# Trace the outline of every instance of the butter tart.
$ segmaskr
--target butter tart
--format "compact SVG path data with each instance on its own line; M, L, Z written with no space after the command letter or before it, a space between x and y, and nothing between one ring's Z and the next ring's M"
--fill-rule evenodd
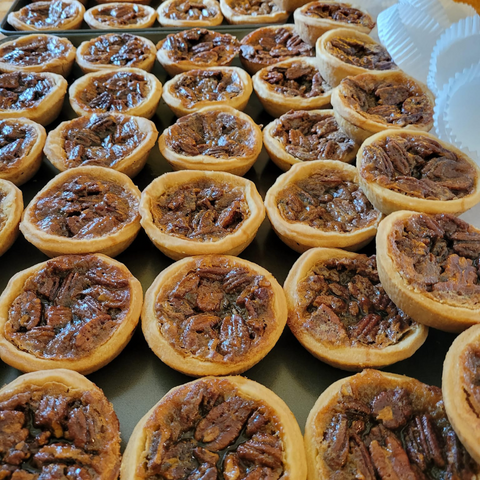
M238 176L222 172L188 171L167 173L155 179L142 193L140 205L141 224L152 241L164 254L175 260L188 256L202 254L220 254L239 255L253 240L265 217L265 210L262 199L253 182Z
M220 8L225 18L229 24L251 25L252 24L262 24L285 23L289 16L288 12L280 8L276 1L272 0L220 0Z
M244 175L255 162L262 149L262 133L259 126L247 115L228 106L220 106L216 107L205 107L197 112L181 117L176 123L165 130L160 137L159 146L161 153L175 170L207 170L222 171L239 175Z
M222 375L244 372L262 360L275 345L285 326L287 318L287 306L283 289L269 272L254 263L236 257L223 255L200 255L180 260L161 272L146 293L142 316L142 327L144 335L151 349L164 363L185 374L193 376Z
M104 113L81 117L61 123L57 128L49 132L44 151L46 156L51 163L61 171L82 166L98 166L111 168L132 177L138 174L145 165L150 151L154 146L158 136L158 132L153 122L142 117L134 117L129 115Z
M319 37L329 30L340 28L342 27L351 31L356 31L367 34L374 28L376 23L367 11L362 7L349 3L338 2L333 0L321 0L311 2L295 10L294 15L295 28L302 39L309 44L314 45Z
M359 146L341 130L336 121L332 110L293 111L292 110L269 124L263 129L263 142L268 153L273 162L282 170L287 171L291 166L305 161L326 160L337 160L350 163L354 158Z
M46 133L44 127L32 121L25 118L8 118L0 121L0 179L8 180L18 186L22 185L34 176L42 164L43 150L46 138Z
M71 254L101 253L113 257L119 254L129 246L140 230L140 217L138 210L141 193L127 176L112 169L95 166L87 166L68 170L57 175L37 194L26 208L21 222L20 229L27 240L48 256Z
M120 113L148 118L153 118L162 94L162 85L156 76L138 68L125 68L94 72L85 75L76 80L69 88L69 100L74 111L79 115L90 115L94 113Z
M387 49L365 33L346 28L339 28L327 32L320 37L316 43L316 59L318 67L326 81L333 86L339 85L342 79L350 76L354 76L365 73L376 73L385 71L400 70L394 62Z
M163 90L163 99L174 113L178 117L195 112L204 107L211 106L227 105L241 111L246 107L253 89L251 78L243 69L236 67L210 67L203 69L191 70L180 74L165 83Z
M239 55L243 67L252 75L263 68L270 66L291 58L304 57L315 57L314 47L306 43L300 38L293 25L281 25L279 26L271 26L259 28L248 34L242 39Z
M142 5L137 3L125 2L116 2L97 5L86 11L84 17L85 22L93 29L137 29L148 28L153 26L157 17L156 10L146 5Z
M370 257L338 249L316 248L308 251L299 258L290 271L284 285L288 307L288 324L292 332L303 346L314 356L335 367L347 370L360 370L367 367L381 367L392 364L410 357L424 342L428 333L428 328L414 321L394 304L383 289L379 279L374 255Z
M70 30L79 29L82 23L85 11L85 7L78 0L55 0L51 1L39 1L30 3L18 11L10 13L7 18L8 23L16 29L22 31L63 30Z
M301 433L295 418L285 403L273 392L260 384L242 377L208 377L173 388L140 420L131 436L122 461L120 480L152 480L158 478L202 478L207 479L224 478L229 480L238 479L275 479L306 480L306 465Z
M109 33L81 43L76 54L76 61L84 73L89 73L104 70L114 70L126 67L131 68L138 68L150 72L154 65L157 51L155 45L151 41L146 38L128 33Z
M363 143L357 157L360 185L367 196L377 209L386 214L399 210L408 210L426 213L446 213L459 214L464 212L480 202L480 169L475 162L455 147L440 140L431 134L398 129L385 131L372 136Z
M374 370L365 370L360 373L337 381L323 392L309 414L305 429L305 443L309 480L320 480L332 478L373 480L377 478L388 479L451 479L476 480L480 472L480 468L465 450L447 418L440 388L427 385L413 378Z
M433 127L433 118L434 96L426 86L402 72L387 71L375 74L363 74L343 79L339 85L332 93L331 101L337 121L350 137L361 143L372 135L390 128L404 128L409 130L428 131Z
M332 88L324 79L317 68L317 59L302 57L283 61L260 70L253 76L253 86L258 97L267 113L274 117L278 117L292 110L312 110L329 106Z
M200 68L211 67L226 66L230 65L238 52L240 47L239 43L236 37L227 33L220 33L202 28L196 28L169 35L157 44L157 59L170 76L174 76L183 72Z
M478 268L480 253L480 231L462 220L450 214L439 214L435 215L405 211L399 211L391 214L380 224L377 236L377 258L379 275L384 288L395 304L418 322L446 331L458 332L480 322L480 272Z
M295 164L287 173L280 175L274 184L268 191L265 198L266 211L273 228L281 240L291 248L300 253L314 247L334 247L355 251L365 246L374 238L382 215L370 203L358 184L357 168L345 163L331 160L320 160Z
M13 72L0 74L0 119L25 117L44 126L49 124L57 118L62 108L64 99L68 85L67 81L60 75L48 72L34 73L17 71Z
M37 34L26 35L4 43L0 44L0 72L15 72L19 71L28 72L49 72L59 74L67 77L70 73L74 63L76 50L72 43L66 38L58 37L53 35Z
M0 179L0 256L4 254L12 245L15 241L19 232L19 225L23 210L23 196L21 190L16 187L13 183L7 180Z
M140 317L143 294L140 283L124 265L104 255L91 254L60 256L29 268L16 274L10 281L0 299L0 356L4 362L24 372L30 372L44 369L65 368L84 374L89 374L104 366L116 357L130 340Z
M223 21L223 17L218 0L166 0L157 8L158 20L163 27L211 27L220 25Z
M98 387L81 374L65 369L56 369L22 375L0 390L0 416L2 423L0 438L3 456L0 474L6 480L61 479L117 480L121 462L119 422L112 405Z

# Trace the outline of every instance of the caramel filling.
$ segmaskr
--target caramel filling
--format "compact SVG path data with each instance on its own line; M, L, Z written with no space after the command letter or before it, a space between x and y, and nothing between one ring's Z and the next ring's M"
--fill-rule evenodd
M35 144L37 137L36 129L30 125L18 122L14 119L0 120L0 173L5 172L9 169L17 166L17 162L27 156Z
M78 15L77 7L73 4L67 3L60 0L55 0L50 2L42 1L30 4L23 8L19 12L19 20L28 25L33 26L38 29L59 29Z
M370 29L374 29L375 23L369 15L356 8L351 7L347 4L339 3L332 4L319 2L316 2L301 12L305 15L325 19L327 19L343 23L360 25Z
M190 21L207 20L216 17L220 13L218 8L213 8L215 7L205 5L201 0L176 0L170 4L167 9L162 9L162 14L167 18L173 20L185 20Z
M281 11L278 5L274 1L270 0L230 0L226 3L228 3L229 7L233 10L236 15L257 16L274 14Z
M54 87L51 80L39 74L33 73L13 72L15 73L5 73L0 75L0 109L5 110L19 110L32 108L44 99L51 91Z
M107 24L111 26L120 25L130 25L142 22L148 17L148 13L142 6L137 4L133 5L129 4L125 4L113 6L107 4L97 9L94 14L94 17L96 21Z

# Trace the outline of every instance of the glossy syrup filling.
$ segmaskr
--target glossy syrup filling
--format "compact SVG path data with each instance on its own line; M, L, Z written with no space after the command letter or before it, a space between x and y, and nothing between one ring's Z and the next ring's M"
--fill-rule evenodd
M35 128L30 125L19 122L14 119L8 119L6 120L0 120L0 173L8 171L10 168L15 167L20 160L28 155L35 144L37 140L37 134Z
M200 0L176 0L169 4L167 9L162 8L162 14L167 18L173 20L188 20L186 21L195 20L204 20L213 18L220 14L219 9L212 6L208 6Z
M50 93L54 86L49 78L46 78L40 74L32 73L15 72L13 73L5 73L0 75L0 109L5 110L19 110L32 108L40 102Z
M64 2L61 0L55 0L50 2L42 1L30 4L20 10L19 15L19 20L28 25L41 29L55 28L57 29L69 22L79 14L76 4Z

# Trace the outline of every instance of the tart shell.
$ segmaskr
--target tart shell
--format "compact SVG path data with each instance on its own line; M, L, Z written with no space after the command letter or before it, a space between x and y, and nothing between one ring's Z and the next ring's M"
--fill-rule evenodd
M24 206L23 201L23 196L21 190L16 187L12 182L6 180L0 179L0 192L5 193L6 196L0 204L4 213L7 217L4 225L0 230L0 256L4 254L14 243L19 233L19 225Z
M201 0L201 3L207 8L212 8L216 10L216 14L214 16L207 19L190 20L186 19L182 20L168 18L165 14L165 10L169 8L171 4L175 3L178 0L166 0L157 8L158 22L164 27L176 28L203 27L212 27L220 25L223 21L223 17L218 0Z
M156 11L148 5L142 5L137 3L125 2L116 2L103 4L101 3L87 10L84 15L84 19L91 29L104 30L117 29L138 29L149 28L153 26L157 17ZM98 21L95 17L99 10L100 10L106 6L113 7L119 7L126 4L131 5L143 9L147 12L147 16L143 20L136 23L124 25L109 25L103 22Z
M220 5L222 13L229 24L236 25L250 25L265 24L286 23L290 13L284 10L279 10L273 13L264 15L247 15L236 13L230 6L231 1L227 0L220 0Z

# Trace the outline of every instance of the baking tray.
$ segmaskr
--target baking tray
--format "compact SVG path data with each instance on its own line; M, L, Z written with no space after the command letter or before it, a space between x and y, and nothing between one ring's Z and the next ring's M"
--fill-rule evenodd
M102 389L113 404L121 424L122 442L124 448L136 423L169 389L192 380L189 376L182 375L164 364L152 353L138 328L130 342L122 353L108 365L88 377ZM260 363L243 374L247 377L259 382L276 392L290 407L303 430L307 416L319 395L333 382L352 374L324 364L306 351L286 327L276 346ZM412 376L426 383L440 386L444 356L456 335L431 329L425 344L410 358L386 368L390 372ZM265 219L254 241L240 256L261 265L271 272L281 284L299 255L281 242ZM173 262L156 249L142 230L131 246L118 257L141 282L145 291L159 273ZM4 289L8 281L16 272L48 259L20 235L11 249L0 260L0 292ZM262 197L282 172L268 157L263 149L257 161L245 177L255 182ZM155 145L150 154L147 164L134 181L142 191L155 177L172 170ZM41 168L33 179L21 187L26 205L56 172L45 158ZM257 98L253 95L245 111L259 124L265 125L272 120L263 110ZM175 121L174 115L162 100L154 119L160 133ZM15 379L21 372L0 362L0 385ZM60 118L46 130L52 129L61 121L75 117L67 98ZM70 35L71 40L76 47L83 41L93 38L99 32ZM155 43L164 38L165 32L158 33L134 32L149 38ZM153 71L163 83L168 76L157 62ZM467 213L469 221L480 221L480 207ZM70 81L81 75L80 69L75 65ZM370 254L374 252L374 243L361 251ZM252 30L243 28L236 33L241 37ZM237 57L234 64L238 66L240 62Z

